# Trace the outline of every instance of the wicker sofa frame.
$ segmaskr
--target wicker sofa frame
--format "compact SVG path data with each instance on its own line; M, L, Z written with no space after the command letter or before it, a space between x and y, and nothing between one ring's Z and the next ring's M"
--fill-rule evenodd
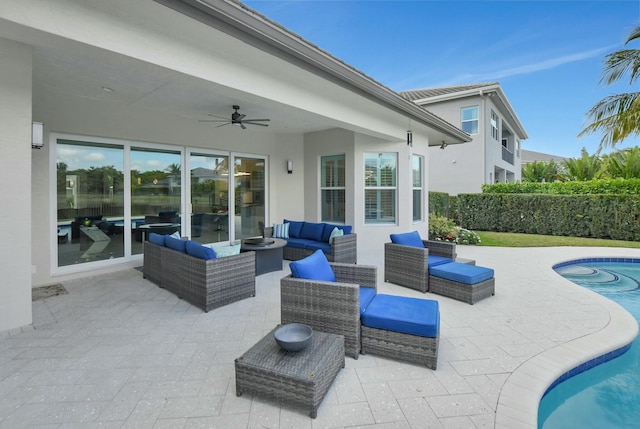
M435 370L437 369L437 363L439 339L439 334L435 337L424 337L403 333L362 326L362 332L361 336L362 346L361 352L363 355L369 353L380 355L400 360L423 364L429 368Z
M425 248L389 243L385 243L384 248L384 268L385 266L384 278L386 282L390 282L426 293L430 290L428 267L428 259L429 255L435 255L449 258L455 261L456 257L456 244L451 242L428 240L422 240Z
M349 263L353 264L357 263L357 233L351 233L343 236L334 237L334 238L331 244L331 254L324 254L330 262ZM316 250L298 248L287 246L283 247L283 259L295 261L296 260L302 259L312 254ZM273 227L264 227L264 237L272 237L273 231Z
M336 277L336 282L309 280L295 278L289 275L281 279L281 323L304 323L319 331L341 335L345 337L345 354L355 359L359 357L361 346L360 295L359 286L370 287L377 290L377 271L375 266L371 266L341 263L330 263Z
M465 302L472 305L479 300L495 295L495 277L482 282L474 284L466 284L447 279L437 277L433 276L429 276L429 284L430 292Z
M212 309L250 297L255 296L255 251L243 252L237 255L208 260L201 259L149 242L144 243L144 255L143 276L163 288L207 312Z

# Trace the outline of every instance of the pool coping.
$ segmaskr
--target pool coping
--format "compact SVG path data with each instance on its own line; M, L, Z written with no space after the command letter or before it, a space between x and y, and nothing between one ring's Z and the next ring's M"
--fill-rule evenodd
M618 304L599 294L580 287L558 275L558 285L578 287L587 293L595 295L599 304L609 313L609 322L599 330L540 353L525 362L512 372L501 389L496 410L495 429L538 428L538 410L540 401L549 388L559 379L582 365L597 361L604 361L602 357L626 347L637 337L639 330L638 323L634 317ZM636 259L640 264L640 259L617 257L595 258L580 258L558 263L548 268L555 273L554 268L584 262L626 262L630 259Z

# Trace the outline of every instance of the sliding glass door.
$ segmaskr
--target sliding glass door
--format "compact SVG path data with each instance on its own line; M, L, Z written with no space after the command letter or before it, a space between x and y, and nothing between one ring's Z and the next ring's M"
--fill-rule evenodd
M245 156L236 156L234 159L234 214L235 240L262 235L263 229L265 225L265 159Z
M224 241L228 241L230 233L229 200L229 156L192 152L189 157L190 179L190 201L191 205L190 226L190 237L194 240L204 244Z

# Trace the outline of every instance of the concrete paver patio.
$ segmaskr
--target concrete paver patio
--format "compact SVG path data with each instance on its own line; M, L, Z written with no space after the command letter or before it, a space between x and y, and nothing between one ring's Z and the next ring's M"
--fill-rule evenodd
M378 292L439 300L441 309L441 336L438 370L370 355L347 359L313 421L303 409L281 405L248 395L235 396L234 360L279 323L279 279L288 273L287 262L283 271L257 276L257 296L205 313L142 278L140 271L130 268L61 282L69 293L33 302L33 327L0 333L0 427L85 428L163 428L359 428L536 428L538 398L553 380L581 362L627 343L635 336L636 323L616 305L559 277L550 267L556 263L582 257L640 257L637 249L583 248L501 248L458 246L458 255L495 269L497 294L472 306L433 294L425 294L384 282L382 250L359 252L359 263L378 266Z

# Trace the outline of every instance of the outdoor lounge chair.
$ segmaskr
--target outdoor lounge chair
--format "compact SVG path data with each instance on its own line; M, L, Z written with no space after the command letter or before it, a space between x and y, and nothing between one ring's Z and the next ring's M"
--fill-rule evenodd
M422 240L417 232L403 234L392 234L392 241L398 241L384 244L384 280L425 293L429 291L429 267L451 262L456 260L456 244L444 241ZM408 237L414 241L410 242L402 239Z

